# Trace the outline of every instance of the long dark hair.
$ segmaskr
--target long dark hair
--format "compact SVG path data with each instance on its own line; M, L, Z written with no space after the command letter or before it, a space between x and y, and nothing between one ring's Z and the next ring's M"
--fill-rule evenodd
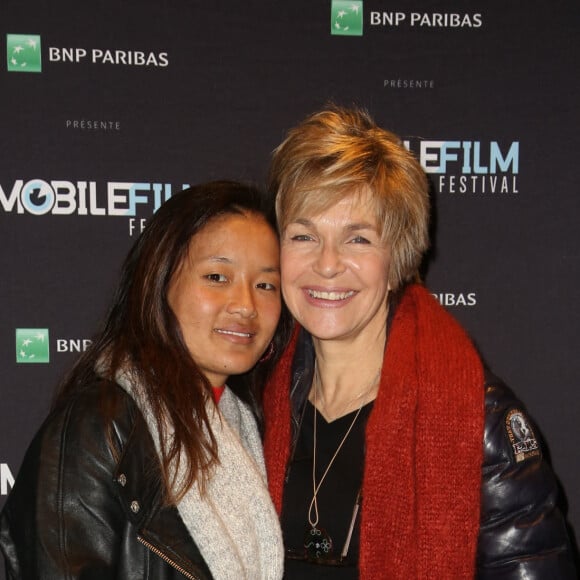
M113 381L118 372L130 368L132 378L137 381L156 421L161 440L168 443L161 448L161 461L168 497L177 500L197 481L203 486L209 469L217 459L217 448L205 407L212 398L211 386L192 358L184 341L179 324L167 301L167 290L172 277L188 252L191 239L211 221L222 215L248 213L263 216L276 233L272 209L263 194L254 187L231 181L217 181L195 186L178 193L165 202L148 222L146 228L130 251L124 263L120 281L103 328L63 382L57 395L56 404L94 383L98 374ZM288 341L292 325L290 315L283 304L281 317L273 339L273 356L259 362L246 374L229 377L228 384L253 410L261 426L261 399L262 389ZM186 480L175 489L176 482L169 477L171 463L184 457L188 465ZM113 412L104 402L105 419L110 426ZM173 432L173 437L166 437L168 424Z

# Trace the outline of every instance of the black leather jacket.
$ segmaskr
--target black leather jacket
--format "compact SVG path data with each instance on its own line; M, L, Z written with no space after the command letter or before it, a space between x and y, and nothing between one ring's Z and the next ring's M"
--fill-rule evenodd
M29 447L14 486L2 511L0 525L0 544L4 553L7 579L78 579L169 580L184 579L209 580L213 577L174 506L163 505L159 462L153 442L144 419L131 397L115 383L101 381L75 397L50 415ZM115 409L112 438L115 453L111 453L100 409L100 393L105 393L104 400Z
M484 458L482 469L481 511L477 558L477 580L573 580L577 578L571 546L564 518L558 506L558 487L553 471L543 456L537 428L526 413L525 408L510 389L487 370L484 387L485 395ZM293 447L296 441L302 411L310 388L314 366L314 354L311 337L303 330L299 337L292 369Z

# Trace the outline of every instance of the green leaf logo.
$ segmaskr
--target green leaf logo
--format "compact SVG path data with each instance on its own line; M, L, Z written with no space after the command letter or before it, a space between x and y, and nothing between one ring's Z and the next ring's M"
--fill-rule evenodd
M331 35L359 36L363 36L363 4L362 0L332 0L331 11Z
M50 363L49 338L49 333L48 329L16 329L16 363Z
M13 72L19 72L38 73L42 72L41 55L41 40L39 35L7 34L7 57L8 71Z

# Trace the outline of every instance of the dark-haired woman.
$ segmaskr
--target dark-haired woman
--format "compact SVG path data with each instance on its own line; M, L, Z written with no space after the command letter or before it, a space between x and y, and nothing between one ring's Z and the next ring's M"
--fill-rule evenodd
M288 320L281 312L278 238L264 211L262 195L254 189L234 182L212 182L177 193L158 210L127 257L118 291L103 329L63 383L53 409L31 445L1 516L0 542L5 558L8 579L99 579L281 579L283 552L277 517L268 494L258 425L261 388L287 336Z

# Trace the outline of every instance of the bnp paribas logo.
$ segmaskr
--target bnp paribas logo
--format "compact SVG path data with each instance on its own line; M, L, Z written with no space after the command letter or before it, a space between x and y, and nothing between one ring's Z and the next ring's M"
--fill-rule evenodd
M41 50L41 40L39 35L7 34L7 59L8 71L13 72L18 72L39 73L42 71Z
M16 363L50 363L49 338L49 333L48 329L16 329Z
M363 36L363 0L332 0L331 11L331 35Z

